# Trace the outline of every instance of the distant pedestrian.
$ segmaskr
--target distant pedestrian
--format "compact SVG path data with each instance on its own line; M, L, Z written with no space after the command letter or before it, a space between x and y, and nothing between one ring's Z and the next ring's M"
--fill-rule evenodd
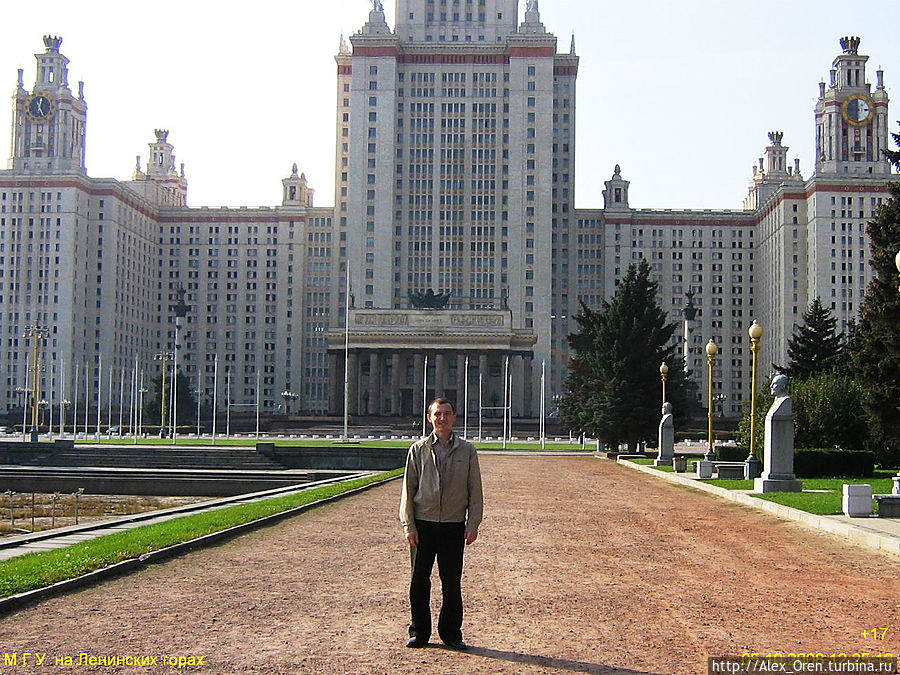
M400 509L400 520L411 548L412 574L410 589L411 621L407 648L427 647L431 634L430 579L436 557L442 589L442 603L438 624L438 633L445 646L455 650L468 649L462 636L463 609L461 587L464 546L476 541L483 511L483 495L478 457L474 445L452 433L456 415L452 401L438 397L428 406L428 419L434 429L432 434L412 444L408 453L403 482Z

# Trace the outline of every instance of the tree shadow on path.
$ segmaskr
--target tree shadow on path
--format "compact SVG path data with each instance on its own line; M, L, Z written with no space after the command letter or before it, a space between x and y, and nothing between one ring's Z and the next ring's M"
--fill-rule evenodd
M661 673L654 673L650 671L639 671L611 666L538 655L525 654L516 652L498 650L470 645L467 651L462 653L467 656L478 656L523 664L536 665L544 667L581 673L589 673L599 675L665 675Z

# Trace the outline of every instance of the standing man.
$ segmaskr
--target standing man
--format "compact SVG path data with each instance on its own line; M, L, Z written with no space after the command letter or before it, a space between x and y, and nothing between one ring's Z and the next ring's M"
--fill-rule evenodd
M455 650L466 650L467 646L462 638L463 610L461 588L464 546L476 541L483 511L483 493L477 453L472 444L452 433L456 415L453 403L444 398L437 398L428 406L428 419L434 428L432 434L414 443L409 449L404 476L400 507L400 520L411 548L412 576L410 587L411 621L407 648L427 647L431 635L430 578L436 556L442 589L442 603L438 624L438 633L445 646Z

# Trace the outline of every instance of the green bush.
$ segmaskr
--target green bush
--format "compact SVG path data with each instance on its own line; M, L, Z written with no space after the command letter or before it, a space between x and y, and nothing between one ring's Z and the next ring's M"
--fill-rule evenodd
M828 372L804 381L793 382L791 386L795 427L795 447L813 448L832 447L836 446L846 450L860 450L865 448L869 433L864 403L864 393L860 385L849 376Z
M836 477L873 477L875 458L874 453L867 451L843 450L832 448L795 449L794 458L794 473L799 478Z

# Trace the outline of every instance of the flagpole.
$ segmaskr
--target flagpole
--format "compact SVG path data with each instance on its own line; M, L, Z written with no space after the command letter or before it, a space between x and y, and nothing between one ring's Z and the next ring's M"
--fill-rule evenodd
M348 431L348 427L349 421L348 417L349 411L349 332L350 298L351 297L349 259L346 262L346 286L345 309L345 352L344 375L344 428L343 439L345 442L349 440Z
M502 448L505 449L507 442L507 419L508 391L508 381L509 357L506 355L504 362L503 385L504 383L503 402L502 414L503 418L503 429Z
M101 414L102 388L102 354L98 354L98 382L97 405L96 432L96 441L99 442L100 438Z
M469 367L469 358L467 354L465 357L464 378L464 402L463 406L464 422L463 438L468 438L467 427L468 429L468 393L469 379L468 375Z
M546 361L542 359L541 386L540 409L540 416L541 448L545 449L545 379Z
M212 422L212 445L215 445L216 439L217 404L217 389L218 367L218 356L216 352L214 359L214 386L213 399Z
M423 411L422 432L423 438L426 434L427 408L428 403L427 398L427 382L428 360L428 355L426 354L424 359L423 380L423 402L426 407Z

